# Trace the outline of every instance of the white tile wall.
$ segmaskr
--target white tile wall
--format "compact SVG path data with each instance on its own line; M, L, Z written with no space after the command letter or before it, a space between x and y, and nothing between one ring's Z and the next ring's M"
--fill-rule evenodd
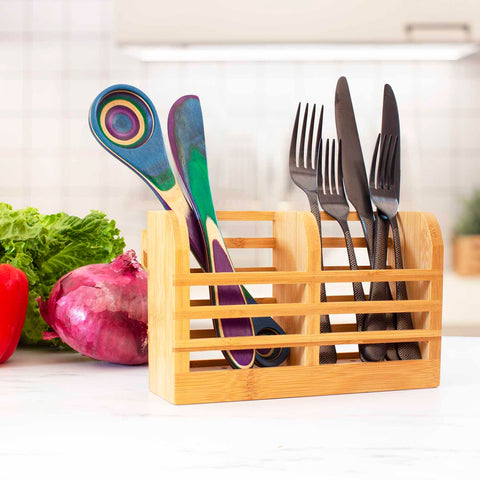
M31 204L45 211L66 210L74 214L86 214L90 208L99 208L116 219L131 248L140 249L140 231L145 225L145 211L159 206L150 190L130 171L101 148L90 135L87 119L89 106L100 90L113 83L130 83L144 89L155 102L164 127L170 106L181 94L194 93L200 96L204 112L212 187L217 207L245 209L307 208L303 194L290 185L286 159L294 113L299 100L326 104L324 135L335 136L333 103L336 80L341 74L348 77L356 111L367 168L381 121L382 86L386 82L391 83L396 93L401 115L403 167L402 204L403 209L431 210L439 217L447 244L463 197L480 186L480 136L477 132L480 120L480 62L478 58L455 62L395 62L263 63L143 64L126 56L113 44L112 0L0 0L0 157L1 199L19 208Z

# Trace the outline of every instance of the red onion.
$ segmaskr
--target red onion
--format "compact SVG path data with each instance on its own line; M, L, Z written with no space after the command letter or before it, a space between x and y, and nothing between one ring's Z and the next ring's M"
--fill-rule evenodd
M60 278L54 286L47 302L37 297L41 315L45 321L55 332L44 332L46 338L60 337L63 341L75 350L91 358L117 363L133 365L146 363L148 355L147 338L147 274L138 262L134 251L129 250L108 264L93 264L78 268Z

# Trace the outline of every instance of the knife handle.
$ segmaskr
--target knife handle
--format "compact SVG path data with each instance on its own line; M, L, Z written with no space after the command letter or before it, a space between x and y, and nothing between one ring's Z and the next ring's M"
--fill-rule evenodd
M411 342L409 343L397 343L397 349L398 357L402 360L421 359L421 354L418 342ZM396 215L390 221L392 227L394 248L395 264L396 269L403 269L403 263L401 249L401 244L399 230ZM402 330L413 329L413 322L410 312L402 312L396 314L396 330ZM399 281L401 282L396 282L396 300L408 300L408 296L405 282Z
M373 263L374 265L374 250L375 228L375 224L374 217L359 216L364 234L366 242L367 247L367 251L370 264L371 267L374 268Z
M389 221L381 216L377 212L376 216L375 227L373 265L373 269L386 269L386 256L388 243ZM387 349L387 344L370 344L368 345L360 345L359 349L362 359L369 361L384 361ZM366 315L363 331L375 330L386 330L387 322L387 314L383 313ZM391 297L389 290L388 282L372 282L370 290L370 301L387 300Z
M347 221L338 221L341 227L344 235L349 263L351 270L358 270L358 265L356 259L354 247L349 228ZM355 301L364 301L366 300L364 292L362 282L354 282L352 283L354 298ZM366 316L366 314L356 314L357 331L362 331Z

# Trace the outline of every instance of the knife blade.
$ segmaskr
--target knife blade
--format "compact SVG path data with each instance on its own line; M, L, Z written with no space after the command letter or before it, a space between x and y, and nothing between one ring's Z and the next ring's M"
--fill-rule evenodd
M348 85L346 78L342 76L337 83L335 95L335 115L337 134L342 146L342 158L345 189L349 200L353 205L360 218L366 241L368 254L371 265L373 260L374 217L363 156L354 113L352 102Z
M389 84L385 84L384 89L382 116L382 125L381 129L382 137L382 143L381 148L383 148L383 144L386 138L391 135L394 138L398 138L398 142L396 148L395 155L398 156L398 161L395 162L395 188L399 199L400 181L400 130L398 108L393 90Z

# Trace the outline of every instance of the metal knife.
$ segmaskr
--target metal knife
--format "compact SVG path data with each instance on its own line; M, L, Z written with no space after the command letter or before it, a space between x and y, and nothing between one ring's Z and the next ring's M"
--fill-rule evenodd
M368 183L363 156L352 103L348 85L346 78L342 76L337 83L335 95L335 115L337 134L338 139L341 141L342 149L344 182L347 196L350 201L359 215L366 240L368 253L371 265L373 261L374 216L370 198Z

